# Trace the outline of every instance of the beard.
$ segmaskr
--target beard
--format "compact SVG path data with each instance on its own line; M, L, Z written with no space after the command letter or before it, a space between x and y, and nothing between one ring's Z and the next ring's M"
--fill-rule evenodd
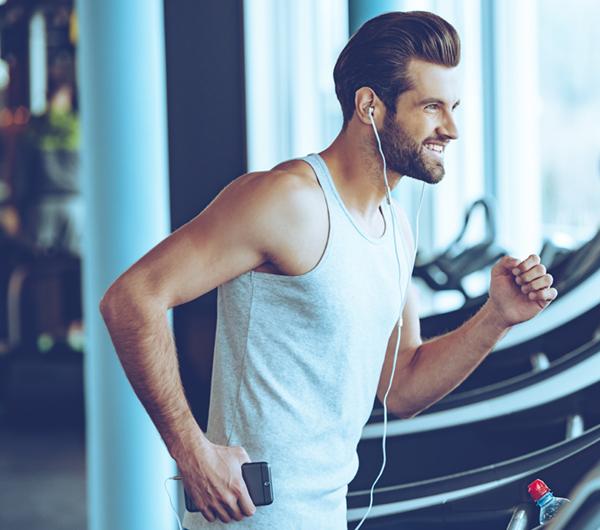
M407 131L395 121L395 116L388 111L385 116L382 130L378 131L380 138L382 150L386 160L387 168L401 175L405 175L430 184L435 184L441 181L445 173L445 169L441 161L434 159L432 155L427 155L425 146L415 142Z

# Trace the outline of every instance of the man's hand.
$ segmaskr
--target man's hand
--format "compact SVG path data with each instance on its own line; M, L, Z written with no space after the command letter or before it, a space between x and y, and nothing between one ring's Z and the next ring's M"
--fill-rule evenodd
M217 518L221 521L227 523L233 520L240 521L246 516L254 515L256 508L252 501L243 478L241 468L242 464L250 461L248 454L241 446L226 447L207 442L195 450L177 459L178 464L183 480L185 489L193 503L209 522L214 522Z
M507 256L502 257L492 269L490 291L490 301L502 324L508 327L531 319L548 306L558 295L557 290L551 287L553 282L552 276L546 273L546 268L540 261L539 256L533 254L523 261Z

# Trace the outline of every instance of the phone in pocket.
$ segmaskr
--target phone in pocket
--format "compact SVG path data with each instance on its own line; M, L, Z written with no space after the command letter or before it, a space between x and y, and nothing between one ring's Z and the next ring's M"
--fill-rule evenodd
M242 464L242 475L251 498L255 506L262 506L271 504L274 500L273 489L270 466L267 462L251 462ZM187 512L197 512L199 511L193 503L184 489L185 504Z

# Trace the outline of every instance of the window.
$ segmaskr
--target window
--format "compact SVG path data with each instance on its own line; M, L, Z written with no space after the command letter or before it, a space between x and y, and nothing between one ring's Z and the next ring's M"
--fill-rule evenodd
M600 136L597 131L600 120L600 93L597 89L600 79L597 55L600 50L596 26L600 16L600 4L592 0L579 0L569 3L550 0L523 2L516 0L495 3L495 28L497 35L496 75L497 80L498 154L497 184L502 222L500 232L503 241L516 255L524 257L530 253L539 251L545 238L553 238L572 247L589 238L598 230L600 190Z
M347 2L343 0L284 2L276 0L245 0L244 7L248 161L248 171L267 169L284 160L321 150L335 138L342 124L342 114L335 93L333 78L333 68L338 55L348 38Z
M541 213L542 235L547 238L557 234L563 237L570 235L574 242L580 242L590 238L599 228L600 216L600 69L600 41L597 36L600 13L600 3L594 0L580 0L566 4L555 0L537 0L538 48L540 109L537 121L541 139Z

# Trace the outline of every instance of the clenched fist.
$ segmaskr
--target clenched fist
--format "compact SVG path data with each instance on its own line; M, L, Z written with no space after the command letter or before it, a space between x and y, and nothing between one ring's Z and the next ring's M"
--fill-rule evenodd
M522 261L506 255L492 268L490 288L490 300L498 316L507 327L529 320L546 308L558 295L557 290L552 287L553 277L548 274L538 255L533 254Z

